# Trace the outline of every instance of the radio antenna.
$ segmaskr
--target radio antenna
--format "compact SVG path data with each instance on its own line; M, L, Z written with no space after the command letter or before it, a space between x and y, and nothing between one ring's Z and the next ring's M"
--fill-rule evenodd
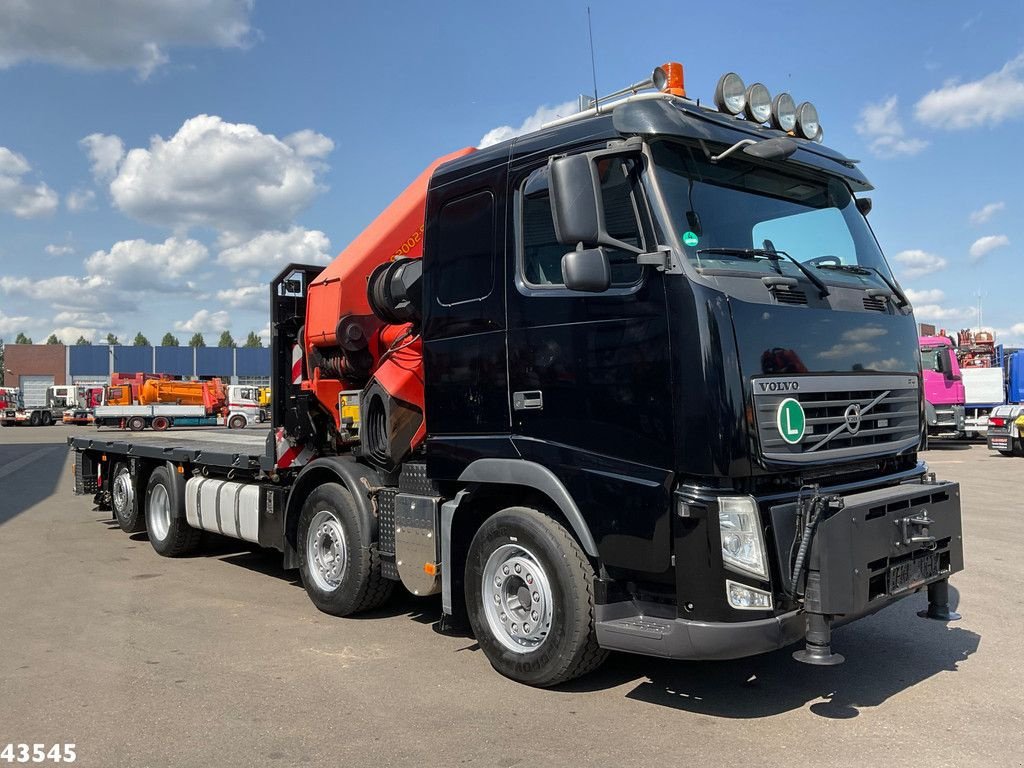
M599 112L599 107L598 90L596 76L596 68L592 29L591 14L591 7L587 6L588 29L592 67L592 72L594 92L594 105L595 111Z

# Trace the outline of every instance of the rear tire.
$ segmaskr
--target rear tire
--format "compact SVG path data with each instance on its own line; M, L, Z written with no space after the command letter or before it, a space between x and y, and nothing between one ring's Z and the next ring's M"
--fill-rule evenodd
M345 616L379 607L390 595L395 583L382 575L379 555L375 547L362 548L362 522L349 491L339 484L329 483L318 487L308 497L299 516L297 544L302 582L313 604L321 611L338 616Z
M151 428L155 431L164 431L168 429L170 425L170 421L167 417L157 416L151 421Z
M134 416L129 418L126 426L131 431L143 431L146 427L146 423L144 418L140 416Z
M128 465L122 462L115 465L111 477L111 508L120 527L125 533L135 533L145 530L145 518L135 501L134 479L131 475Z
M202 532L189 526L186 520L183 505L176 497L172 478L167 468L162 466L155 469L150 476L145 493L146 526L151 544L157 553L166 557L174 557L191 554L198 546Z
M41 421L41 414L37 411L33 411L29 418L29 425L35 427L40 425Z
M595 670L608 655L597 644L594 622L593 568L573 536L555 520L535 509L511 506L486 520L474 537L466 559L465 596L471 627L488 660L499 673L519 682L540 687L553 686Z

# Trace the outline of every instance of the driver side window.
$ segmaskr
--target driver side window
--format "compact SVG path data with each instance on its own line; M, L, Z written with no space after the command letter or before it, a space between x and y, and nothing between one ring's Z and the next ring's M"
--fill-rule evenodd
M534 172L522 186L519 197L520 227L521 276L531 288L554 288L565 287L561 266L562 257L573 248L556 240L547 182L547 167ZM602 177L602 191L606 222L610 234L618 239L643 248L644 241L638 221L629 179L623 171L620 163L612 163ZM627 287L636 284L642 278L643 266L636 263L636 254L618 249L605 247L611 263L612 287Z

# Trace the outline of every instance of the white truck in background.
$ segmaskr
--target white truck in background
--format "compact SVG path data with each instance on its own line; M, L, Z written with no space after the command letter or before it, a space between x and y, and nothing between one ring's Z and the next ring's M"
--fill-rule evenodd
M16 401L7 400L7 406L3 409L1 422L3 426L27 425L32 426L47 426L62 422L64 411L69 408L76 408L79 403L79 387L75 385L55 385L47 388L42 400L27 401L19 389Z

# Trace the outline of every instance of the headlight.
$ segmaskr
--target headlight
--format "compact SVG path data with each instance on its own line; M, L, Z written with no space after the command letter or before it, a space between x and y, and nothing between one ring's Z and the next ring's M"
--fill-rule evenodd
M804 102L797 107L796 119L798 132L803 138L811 140L815 139L820 129L820 125L817 111L813 104L809 102Z
M719 501L719 516L722 557L726 567L742 573L750 574L765 580L768 579L766 558L758 510L755 501L749 497L721 497Z
M743 112L746 104L746 93L743 81L736 73L729 72L720 78L716 87L715 96L715 103L719 110L735 116Z
M772 122L775 128L788 132L793 130L796 124L796 108L795 101L789 93L784 92L777 95L772 102Z
M745 110L747 118L752 121L758 123L765 123L770 119L772 112L772 103L770 94L766 86L760 83L755 83L748 87L745 93L745 97L746 105Z

